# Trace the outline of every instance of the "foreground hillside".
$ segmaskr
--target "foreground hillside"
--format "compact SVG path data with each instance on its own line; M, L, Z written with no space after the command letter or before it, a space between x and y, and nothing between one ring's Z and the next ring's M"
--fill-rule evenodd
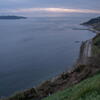
M45 99L42 100L100 100L100 72L99 74L94 76L94 77L89 78L76 85L75 85L70 88L66 89L63 91L57 93Z

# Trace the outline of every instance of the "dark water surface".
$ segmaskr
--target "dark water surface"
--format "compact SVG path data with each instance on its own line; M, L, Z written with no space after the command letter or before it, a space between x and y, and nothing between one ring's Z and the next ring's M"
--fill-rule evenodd
M94 36L94 33L91 32L87 30L77 30L77 28L86 28L83 26L79 26L80 22L84 22L86 20L78 17L59 17L57 18L33 18L18 20L0 20L0 96L8 96L17 91L19 91L25 89L30 88L40 83L40 82L55 76L60 73L70 68L72 64L74 64L79 54L79 49L82 41L84 41ZM79 43L75 43L75 41L80 41Z

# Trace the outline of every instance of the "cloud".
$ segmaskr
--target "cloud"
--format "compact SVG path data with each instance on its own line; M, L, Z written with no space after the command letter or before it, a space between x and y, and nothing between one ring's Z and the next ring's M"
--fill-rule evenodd
M0 12L4 13L2 12L6 13L7 12L11 13L9 12L14 13L23 13L36 12L47 12L60 13L96 13L100 14L100 11L98 10L82 9L74 9L60 8L28 8L24 9L1 9Z

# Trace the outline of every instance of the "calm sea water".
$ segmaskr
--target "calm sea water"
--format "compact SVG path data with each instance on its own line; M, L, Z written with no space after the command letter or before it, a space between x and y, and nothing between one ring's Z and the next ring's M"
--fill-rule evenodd
M94 36L94 33L91 32L87 30L75 30L78 28L87 28L83 26L79 26L80 22L85 22L86 18L85 19L78 17L61 17L55 18L51 17L53 18L33 18L18 20L0 20L0 96L8 96L17 91L20 91L24 89L30 88L40 83L40 82L55 76L59 74L64 71L68 70L75 62L78 57L79 53L79 49L82 41L84 41ZM79 43L75 43L75 41L80 41Z

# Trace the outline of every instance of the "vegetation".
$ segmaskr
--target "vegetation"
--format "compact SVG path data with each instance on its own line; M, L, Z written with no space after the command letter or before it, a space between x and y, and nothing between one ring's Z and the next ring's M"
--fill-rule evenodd
M63 91L57 93L42 100L100 100L100 73L96 75L95 76L85 80L78 84L68 89L66 89Z
M100 22L96 23L98 24L94 24L94 29L98 31L100 31Z
M93 40L93 55L100 55L100 34L98 34Z
M97 31L100 31L100 17L96 17L98 18L94 18L88 21L89 22L82 23L82 25L84 25L93 26L91 27Z
M100 17L96 17L98 18L94 18L90 20L87 22L83 23L83 25L94 25L100 23Z

